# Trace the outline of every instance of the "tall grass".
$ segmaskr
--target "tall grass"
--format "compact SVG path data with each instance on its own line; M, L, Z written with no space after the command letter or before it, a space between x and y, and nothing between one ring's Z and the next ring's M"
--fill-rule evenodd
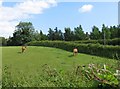
M117 73L116 75L116 68L113 67L115 66L102 65L96 64L98 65L92 64L81 66L82 65L73 66L73 68L72 69L68 71L60 70L58 71L57 69L53 68L46 64L44 64L43 66L42 64L42 69L37 68L39 69L34 73L34 76L31 75L25 76L23 72L18 70L14 71L21 75L16 78L13 77L13 75L12 66L5 66L3 70L3 79L2 86L5 87L89 87L106 88L111 88L109 89L117 88L119 86L118 77L119 77Z

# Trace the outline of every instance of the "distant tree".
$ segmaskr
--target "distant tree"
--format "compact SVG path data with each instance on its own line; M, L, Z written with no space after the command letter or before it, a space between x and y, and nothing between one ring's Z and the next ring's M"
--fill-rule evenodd
M64 39L66 41L70 41L74 40L74 35L73 31L70 31L72 30L68 27L69 28L65 28Z
M4 38L6 37L0 37L0 46L6 46L7 44L7 39Z
M78 26L80 27L74 28L75 38L75 40L84 40L85 38L85 34L83 30L81 25Z
M48 38L46 34L43 34L42 30L40 30L40 34L41 40L48 40Z
M64 36L61 30L58 31L59 36L59 40L63 40L64 38Z
M54 33L54 40L63 40L63 34L61 30L58 30L57 26L54 30L55 30Z
M110 39L111 38L111 34L110 29L103 24L102 27L102 38L103 40L105 36L105 39Z
M63 40L63 34L61 30L58 30L57 26L53 31L50 27L48 33L48 39L51 40Z
M120 38L120 23L117 27L118 31L117 29L118 35L117 33L117 38Z
M92 32L90 34L90 38L96 40L101 39L101 34L98 27L94 26L93 25Z
M88 32L86 32L85 36L85 40L90 40L90 36Z
M34 40L36 41L47 40L48 39L46 35L44 34L43 33L41 29L39 33L37 30L34 34Z
M120 38L120 25L116 26L110 26L111 38L110 36L111 39L116 38Z
M33 40L34 38L35 29L34 28L31 22L20 22L16 27L16 28L13 34L13 37L9 38L10 41L8 42L12 42L8 44L17 45L22 45Z
M54 31L50 28L49 27L48 35L47 35L49 40L54 40Z
M41 36L39 32L37 31L35 31L34 35L33 40L38 41L42 40L41 39Z
M54 30L54 40L59 40L59 38L60 40L59 33L57 26Z
M10 46L12 46L14 44L13 41L13 37L9 37L7 41L7 45Z

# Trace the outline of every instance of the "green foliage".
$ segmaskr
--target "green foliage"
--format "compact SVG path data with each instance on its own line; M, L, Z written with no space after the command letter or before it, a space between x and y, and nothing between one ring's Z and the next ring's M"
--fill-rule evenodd
M0 46L6 46L7 44L7 39L3 38L5 37L0 37Z
M36 41L47 40L48 39L46 35L44 34L43 33L40 29L40 32L36 31L33 35L33 39L31 40Z
M63 49L69 51L71 51L72 52L75 47L77 47L79 52L82 53L84 53L94 55L105 57L109 58L113 58L117 59L117 57L120 58L120 47L118 46L110 46L106 45L106 46L98 44L80 44L68 42L60 41L33 41L35 42L31 42L27 43L27 45L34 46L40 46L53 47Z
M111 45L120 45L120 38L116 38L114 39L110 39L106 40L106 44Z
M58 30L57 26L54 30L54 31L50 28L49 27L48 35L48 39L51 40L63 40L63 34L61 30Z
M99 30L100 29L95 26L93 26L92 31L90 34L90 38L93 39L98 40L96 39L101 39L101 34Z
M111 34L113 34L109 31L111 30L103 24L102 27L102 34L101 32L102 36L102 39L106 38L104 39L110 39L111 38Z
M56 26L55 29L53 29L49 28L48 33L49 34L43 34L41 29L40 32L36 31L33 26L31 22L20 22L15 28L15 30L13 34L13 37L9 37L9 39L7 41L7 45L12 46L17 46L22 45L28 42L33 41L50 40L54 41L53 40L70 41L87 40L89 42L90 38L92 40L99 40L101 41L97 41L101 44L109 44L109 39L119 38L120 36L120 25L116 26L109 26L111 27L105 26L105 24L102 25L102 29L100 30L102 30L101 32L97 26L93 26L92 31L92 33L91 31L89 35L87 31L86 34L85 34L83 29L81 25L77 26L79 27L74 27L73 31L70 27L65 27L64 30L64 34L60 28L59 30ZM111 44L115 45L118 44L118 46L120 42L118 42L118 43L114 41L116 43L110 43L111 46ZM6 43L5 44L6 46Z
M10 41L8 41L8 45L22 45L28 42L32 41L34 32L35 32L35 30L31 22L20 22L16 27L16 29L13 34L13 37L9 38Z
M81 41L74 41L72 42L78 43L91 44L98 44L96 43L101 44L102 44L103 46L104 42L103 40L83 40ZM117 45L120 45L120 38L116 38L114 39L107 39L106 41L106 45L115 45L113 46Z
M2 83L3 87L36 87L77 87L75 88L84 87L88 87L105 88L111 88L109 89L117 88L118 86L118 77L113 74L116 72L113 72L109 69L106 70L102 68L104 66L91 64L84 66L79 66L81 65L75 66L69 71L59 70L54 69L56 68L51 68L48 64L44 64L43 66L42 64L42 69L37 69L37 70L34 74L34 76L29 75L27 76L24 75L21 71L17 70L15 71L19 74L21 74L21 77L18 77L15 81L11 75L13 71L9 71L11 70L11 67L5 66L3 70L3 81ZM113 70L115 71L115 69Z
M74 36L74 32L70 30L72 29L68 28L70 27L66 28L65 27L64 39L66 41L70 41L75 39Z
M117 26L110 26L111 38L120 38L120 24Z
M48 38L49 40L53 40L54 38L54 32L50 27L48 33Z
M80 27L74 28L75 38L74 40L84 40L85 39L85 35L81 25L78 26Z

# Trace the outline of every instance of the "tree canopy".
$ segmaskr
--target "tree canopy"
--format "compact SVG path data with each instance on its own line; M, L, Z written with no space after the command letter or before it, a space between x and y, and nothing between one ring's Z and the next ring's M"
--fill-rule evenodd
M13 44L11 45L22 45L28 42L32 41L34 33L35 33L35 30L31 22L20 22L15 28L15 30L13 34L13 37L10 38L11 42L9 42Z
M32 23L30 22L20 22L15 28L15 30L13 34L13 37L9 37L9 39L7 41L7 45L22 45L28 42L33 41L50 40L60 40L69 41L84 40L91 40L89 39L93 40L108 39L119 38L120 36L120 25L116 26L109 26L111 27L105 26L105 24L102 25L102 28L100 32L100 30L97 26L93 26L92 29L92 31L90 33L86 32L85 34L84 30L80 24L79 26L74 28L73 30L69 27L65 27L64 30L64 34L61 29L58 29L58 27L53 28L55 29L49 28L48 30L48 34L45 34L41 31L43 30L35 30Z

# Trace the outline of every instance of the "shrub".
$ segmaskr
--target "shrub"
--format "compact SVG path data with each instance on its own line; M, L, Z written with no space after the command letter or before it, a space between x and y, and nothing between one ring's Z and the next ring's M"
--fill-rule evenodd
M79 43L90 44L94 44L98 43L103 45L104 44L104 40L85 40L81 41L74 41L72 42ZM120 38L116 38L114 39L106 39L105 43L107 44L105 45L120 45Z
M35 41L27 43L27 45L32 46L40 46L51 47L58 48L72 52L75 47L78 48L78 52L80 53L84 53L98 56L110 58L119 59L120 57L120 46L109 46L107 45L103 46L105 45L95 44L80 44L71 42L59 41Z

